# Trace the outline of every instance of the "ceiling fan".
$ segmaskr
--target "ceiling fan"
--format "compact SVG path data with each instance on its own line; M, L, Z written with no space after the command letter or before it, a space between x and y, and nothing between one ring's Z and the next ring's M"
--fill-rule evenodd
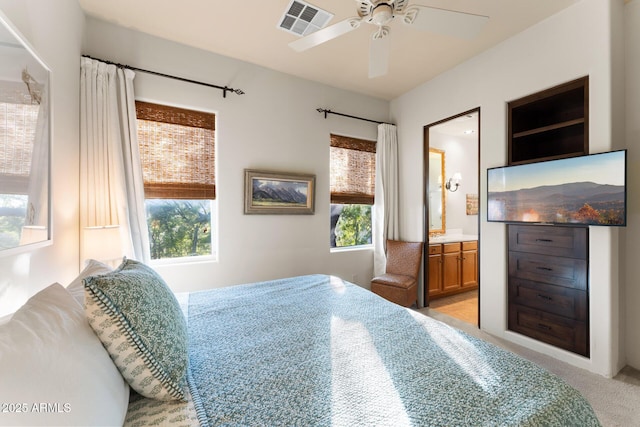
M299 52L309 49L336 38L360 27L363 22L379 27L372 33L370 44L369 65L369 78L379 77L386 74L388 69L390 45L390 29L389 24L396 18L400 18L403 23L415 28L456 37L470 39L478 34L489 18L484 16L461 12L418 5L409 5L409 0L356 0L358 16L349 18L319 30L290 43L290 47Z

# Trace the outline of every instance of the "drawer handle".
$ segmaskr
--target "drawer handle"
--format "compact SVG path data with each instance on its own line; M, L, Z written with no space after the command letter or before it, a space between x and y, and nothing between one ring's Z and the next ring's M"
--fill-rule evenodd
M546 295L541 294L537 294L537 297L548 301L552 301L553 299L553 298Z
M538 238L537 237L536 242L553 242L553 240L551 239Z
M549 331L553 329L549 326L544 324L540 324L540 323L537 325L539 329L543 329Z
M548 267L545 267L540 266L536 267L537 269L547 271L553 271L553 269Z

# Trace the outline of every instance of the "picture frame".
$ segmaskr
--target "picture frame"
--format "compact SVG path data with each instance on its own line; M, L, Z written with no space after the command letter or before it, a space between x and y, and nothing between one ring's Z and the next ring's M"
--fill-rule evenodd
M474 215L478 215L478 194L466 194L466 215L470 216Z
M280 172L250 169L245 169L244 174L244 214L314 214L315 208L315 183L316 177L312 174Z

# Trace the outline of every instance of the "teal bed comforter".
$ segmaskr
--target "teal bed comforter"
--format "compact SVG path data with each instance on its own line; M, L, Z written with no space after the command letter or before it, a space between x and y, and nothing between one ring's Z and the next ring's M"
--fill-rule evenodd
M364 289L333 276L311 275L192 293L189 296L188 315L190 364L190 389L202 426L600 426L591 406L578 392L556 376L515 355L416 312L388 302Z

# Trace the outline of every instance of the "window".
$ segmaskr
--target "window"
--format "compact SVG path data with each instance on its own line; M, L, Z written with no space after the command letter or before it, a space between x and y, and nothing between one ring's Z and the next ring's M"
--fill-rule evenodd
M330 248L370 245L372 241L372 206L374 202L375 186L375 156L376 142L372 141L341 136L332 134L330 140L330 190L331 194L330 243Z
M28 94L24 94L22 83L14 85L9 82L4 82L0 91L0 231L0 249L12 248L19 245L22 231L27 215L29 181L32 159L36 125L40 105L32 102Z
M215 241L212 220L215 216L216 205L215 164L215 114L208 113L137 101L136 106L139 145L145 193L145 203L149 233L151 259L160 259L212 255Z

